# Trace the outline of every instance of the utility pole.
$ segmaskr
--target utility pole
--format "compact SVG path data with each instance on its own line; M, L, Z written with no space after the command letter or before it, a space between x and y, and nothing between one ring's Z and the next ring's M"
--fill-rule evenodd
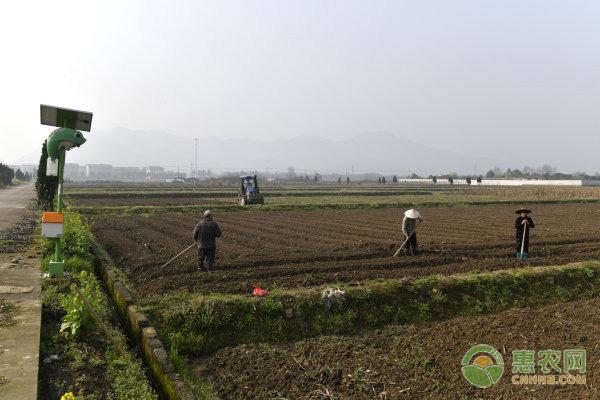
M194 139L195 143L195 173L194 175L197 179L198 175L198 138L196 138Z

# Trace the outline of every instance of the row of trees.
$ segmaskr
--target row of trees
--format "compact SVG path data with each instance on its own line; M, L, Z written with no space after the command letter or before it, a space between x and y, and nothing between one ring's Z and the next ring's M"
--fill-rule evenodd
M0 187L8 186L13 182L13 178L22 181L30 181L33 177L27 172L23 173L19 168L15 171L7 165L0 163Z
M19 169L18 168L15 172L15 177L17 180L24 181L31 181L32 177L32 175L28 172L23 172Z
M547 179L564 180L573 179L591 180L600 178L600 174L589 175L589 174L583 172L565 173L558 172L556 168L549 165L542 165L544 166L534 168L526 166L521 169L509 169L503 170L498 167L488 171L485 175L486 178L508 178Z
M13 169L4 164L0 163L0 187L6 186L11 184L15 174Z
M549 165L542 165L544 166L534 168L526 166L521 169L509 169L504 170L498 167L488 170L485 175L479 175L476 181L480 182L482 178L491 179L541 179L564 180L574 179L591 180L596 180L600 179L600 174L598 173L591 175L583 172L567 173L558 172L556 168ZM465 179L468 181L474 179L472 176L460 175L455 172L450 173L437 176L429 175L428 178L435 180L442 178L452 180L459 178ZM414 173L407 177L411 179L421 179L422 177Z

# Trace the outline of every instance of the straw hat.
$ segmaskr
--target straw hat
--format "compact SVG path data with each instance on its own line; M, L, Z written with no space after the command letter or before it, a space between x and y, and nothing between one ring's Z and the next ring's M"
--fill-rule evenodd
M404 215L408 218L414 219L418 219L421 218L421 214L416 210L414 209L410 209L406 211L405 211Z
M517 209L515 212L517 214L525 213L528 214L532 212L531 210L527 209L526 209L522 207L522 208Z

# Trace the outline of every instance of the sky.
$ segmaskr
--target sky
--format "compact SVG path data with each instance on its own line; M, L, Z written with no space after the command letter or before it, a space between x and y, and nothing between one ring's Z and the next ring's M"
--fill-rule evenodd
M39 147L52 128L39 125L39 103L93 111L93 128L86 145L92 145L94 132L121 126L138 130L164 130L182 137L244 137L265 140L315 134L335 141L367 132L389 132L428 146L502 160L511 167L547 163L566 169L600 171L600 158L594 155L600 143L600 1L475 0L363 1L300 0L140 1L55 1L7 1L0 9L0 111L0 161L11 161Z

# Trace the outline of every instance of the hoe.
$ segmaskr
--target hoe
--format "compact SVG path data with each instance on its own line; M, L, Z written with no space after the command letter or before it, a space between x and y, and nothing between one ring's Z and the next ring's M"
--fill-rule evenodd
M401 251L411 238L414 235L415 231L413 231L409 236L403 243L400 247L394 254L393 256L394 258L398 256Z
M184 254L188 251L194 246L196 245L196 241L189 246L164 264L159 268L159 271L162 272L163 268L170 264L172 262L176 259Z

